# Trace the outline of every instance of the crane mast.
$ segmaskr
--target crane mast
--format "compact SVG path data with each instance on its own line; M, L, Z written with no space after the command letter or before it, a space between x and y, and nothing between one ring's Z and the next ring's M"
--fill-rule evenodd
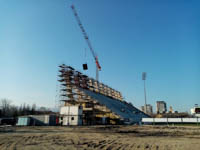
M91 52L93 57L94 57L96 65L96 79L98 82L99 78L99 72L101 69L101 67L99 63L97 55L95 53L90 41L86 32L83 26L76 10L73 4L71 7L77 22L81 30L85 40L86 40L86 42Z

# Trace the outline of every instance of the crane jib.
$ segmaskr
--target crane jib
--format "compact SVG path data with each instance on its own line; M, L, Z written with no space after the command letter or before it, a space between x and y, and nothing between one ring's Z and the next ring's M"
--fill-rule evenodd
M96 65L99 71L100 69L101 71L101 66L100 65L97 57L96 54L93 49L91 44L89 40L89 38L83 26L76 10L73 4L71 7L74 14L76 20L80 28L85 39L92 54L95 60ZM96 75L97 81L98 79L98 72L97 70Z

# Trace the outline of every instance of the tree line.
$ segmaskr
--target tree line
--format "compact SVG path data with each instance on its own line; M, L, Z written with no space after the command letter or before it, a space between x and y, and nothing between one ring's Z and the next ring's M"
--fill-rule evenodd
M36 104L32 104L31 107L29 104L25 104L25 103L19 106L12 105L12 102L10 100L6 99L1 99L0 102L0 118L7 117L13 117L15 118L19 116L32 115L46 114L53 113L46 108L44 107L37 108Z

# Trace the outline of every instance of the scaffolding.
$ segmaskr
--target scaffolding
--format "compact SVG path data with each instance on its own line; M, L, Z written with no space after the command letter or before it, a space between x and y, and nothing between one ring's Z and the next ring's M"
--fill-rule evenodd
M92 98L88 95L84 93L81 89L86 89L93 92L103 95L116 100L117 101L123 101L123 97L119 91L115 90L107 85L103 84L92 78L90 78L86 75L85 75L71 67L64 64L63 64L59 66L59 70L60 74L58 75L59 77L59 81L61 85L60 94L60 100L64 103L61 105L66 106L70 106L77 105L82 106L83 110L83 124L85 125L102 124L102 119L104 124L114 124L119 121L119 116L115 114L105 106L100 104L99 102ZM107 118L106 121L102 118Z

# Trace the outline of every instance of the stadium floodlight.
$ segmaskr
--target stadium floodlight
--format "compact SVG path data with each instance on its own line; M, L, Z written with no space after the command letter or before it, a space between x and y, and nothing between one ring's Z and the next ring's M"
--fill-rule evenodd
M146 93L146 88L145 84L146 76L146 72L143 72L142 75L142 80L144 80L144 95L145 101L144 112L147 113L147 106Z
M146 80L146 72L143 72L142 75L142 80Z

